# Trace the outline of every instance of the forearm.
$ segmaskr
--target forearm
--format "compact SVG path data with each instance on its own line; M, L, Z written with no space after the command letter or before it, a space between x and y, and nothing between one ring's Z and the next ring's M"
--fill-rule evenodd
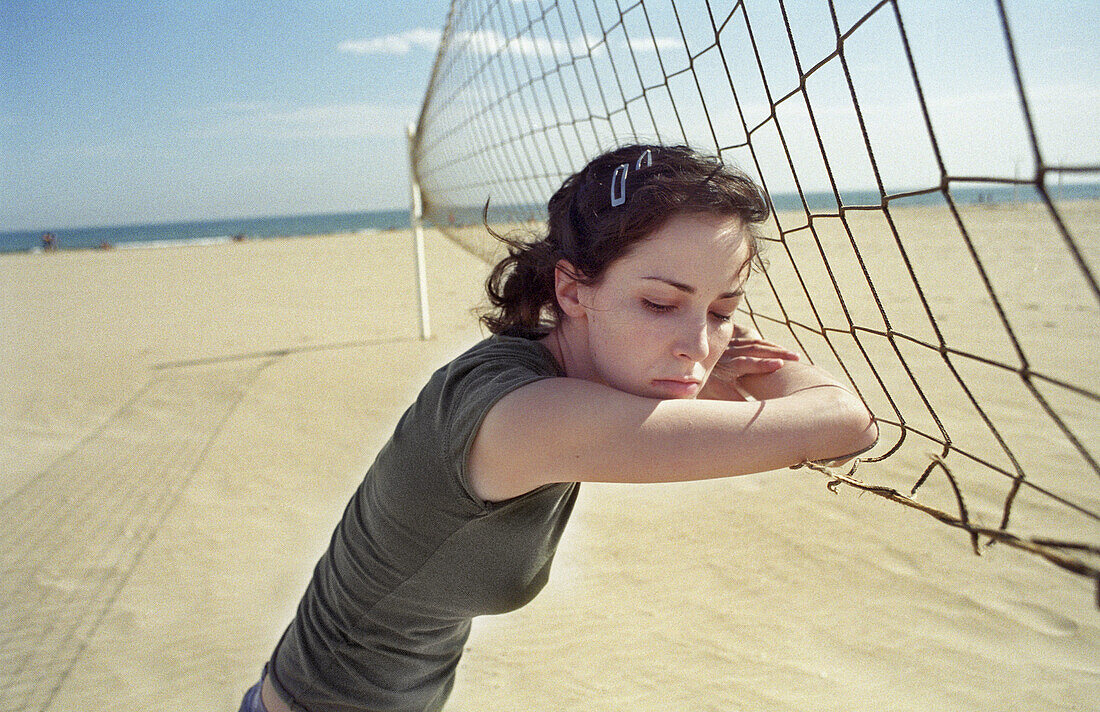
M858 398L845 389L832 386L810 386L792 394L754 403L664 401L641 427L643 435L631 448L632 456L643 462L662 479L696 479L756 472L792 466L808 461L825 462L845 460L873 446L877 439L877 429L873 418ZM697 458L687 458L683 453L694 453Z
M832 445L836 446L826 456L816 455L811 459L822 461L829 460L831 464L838 464L873 447L878 438L878 427L873 416L858 397L830 374L819 367L799 362L788 362L775 372L742 377L738 382L743 391L758 401L781 399L800 401L803 408L820 408L828 402L827 410L835 412L837 425L843 423L836 432Z
M742 390L756 400L768 400L788 396L810 389L824 387L840 388L850 393L848 389L827 372L816 366L802 362L788 361L780 368L770 373L745 375L738 379L738 384Z

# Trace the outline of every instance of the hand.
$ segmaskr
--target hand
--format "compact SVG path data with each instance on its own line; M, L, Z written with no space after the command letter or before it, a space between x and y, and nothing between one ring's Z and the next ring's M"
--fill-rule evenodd
M760 334L750 327L735 325L733 335L724 353L723 353L698 397L722 400L747 400L746 392L737 383L742 376L772 373L782 367L786 362L799 360L798 354L772 342L763 339Z

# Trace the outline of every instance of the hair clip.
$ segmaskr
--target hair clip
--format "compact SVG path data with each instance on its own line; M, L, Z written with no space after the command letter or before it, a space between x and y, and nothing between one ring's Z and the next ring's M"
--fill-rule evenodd
M610 195L610 203L611 207L617 207L626 203L626 181L628 173L629 164L625 163L619 165L615 170L612 177Z
M610 195L610 207L617 207L623 205L627 199L627 179L629 171L629 163L624 163L617 166L612 177ZM653 163L652 149L646 148L635 162L635 169L639 170L644 167L651 167Z

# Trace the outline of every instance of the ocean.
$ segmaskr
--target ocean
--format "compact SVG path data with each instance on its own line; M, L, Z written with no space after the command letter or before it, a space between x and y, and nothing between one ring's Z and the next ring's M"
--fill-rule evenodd
M846 208L863 210L881 207L883 200L879 191L859 190L842 190L839 199L833 192L774 193L769 196L776 212L795 212L808 209L816 214L836 214L842 205ZM953 183L949 191L952 201L958 205L990 205L1042 202L1043 198L1034 186L1029 184L1007 185L1003 183L983 183L970 181ZM1100 182L1056 184L1047 185L1047 192L1053 202L1100 199ZM489 209L489 223L545 218L545 205L502 205L490 204ZM943 206L947 204L944 193L938 190L920 192L898 192L889 196L887 202L891 207L922 206ZM440 207L442 219L455 226L480 224L483 219L484 206L465 207L455 206Z
M257 239L343 233L370 234L392 229L408 229L409 211L401 209L305 215L267 217L62 229L44 225L41 229L0 232L0 253L41 251L43 247L43 232L51 232L55 237L54 246L60 249L135 248L163 247L224 243L236 238ZM951 187L952 198L960 204L1027 202L1038 202L1040 197L1032 186L968 185ZM782 211L803 209L803 199L811 210L828 212L837 209L837 199L832 193L809 193L804 196L779 194L771 196L776 209ZM1100 199L1100 183L1083 183L1049 187L1053 200ZM881 196L875 191L846 191L841 197L845 206L874 206L881 204ZM943 204L944 198L940 192L892 198L891 205L920 205ZM482 221L482 207L450 209L449 218L456 224L476 224ZM544 206L492 206L490 220L495 215L526 214L536 218L543 214Z
M407 209L323 214L248 218L64 229L44 226L40 230L0 232L0 252L41 251L43 233L48 231L55 236L55 247L62 249L95 249L104 247L133 248L166 247L185 245L215 244L232 241L237 237L256 239L303 236L346 232L369 234L384 230L409 228L409 213Z

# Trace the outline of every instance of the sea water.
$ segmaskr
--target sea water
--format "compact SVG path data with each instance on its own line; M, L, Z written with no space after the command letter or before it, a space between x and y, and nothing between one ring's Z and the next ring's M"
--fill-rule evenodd
M775 212L809 211L819 215L834 215L845 209L862 210L880 208L884 205L893 207L946 205L949 198L955 205L1035 203L1043 202L1046 198L1031 184L1006 185L1002 183L985 183L969 181L952 182L946 192L938 187L907 191L897 191L884 198L880 192L871 190L842 190L838 193L830 192L774 193L769 196ZM510 205L490 204L487 217L489 223L508 222L515 220L543 220L546 216L545 205ZM1056 184L1046 186L1047 195L1054 204L1064 201L1091 199L1100 199L1100 183L1089 183ZM486 217L484 205L467 207L448 205L443 201L436 201L441 205L439 219L447 224L458 226L480 224Z
M55 248L64 249L131 248L215 244L241 239L289 237L338 233L375 233L384 230L409 228L409 214L407 210L372 211L199 221L114 226L86 227L66 229L44 225L38 230L0 232L0 252L38 251L43 248L43 233L48 232L55 236Z
M410 223L408 210L378 210L370 211L116 226L57 229L45 224L38 230L0 232L0 253L43 250L43 232L55 235L55 247L62 249L161 247L223 243L239 238L245 239L305 236L338 233L375 233L383 230L407 229ZM835 212L841 208L882 206L884 200L877 191L844 191L839 196L833 193L779 194L770 196L776 211L801 210ZM957 204L1029 202L1039 202L1043 199L1032 186L983 185L970 183L953 185L948 193ZM1100 198L1100 183L1085 183L1047 188L1053 201ZM489 215L490 222L522 216L532 219L545 219L545 206L494 206ZM894 206L944 204L945 193L933 190L891 196L886 202ZM447 221L457 225L478 224L484 219L483 207L448 208Z

